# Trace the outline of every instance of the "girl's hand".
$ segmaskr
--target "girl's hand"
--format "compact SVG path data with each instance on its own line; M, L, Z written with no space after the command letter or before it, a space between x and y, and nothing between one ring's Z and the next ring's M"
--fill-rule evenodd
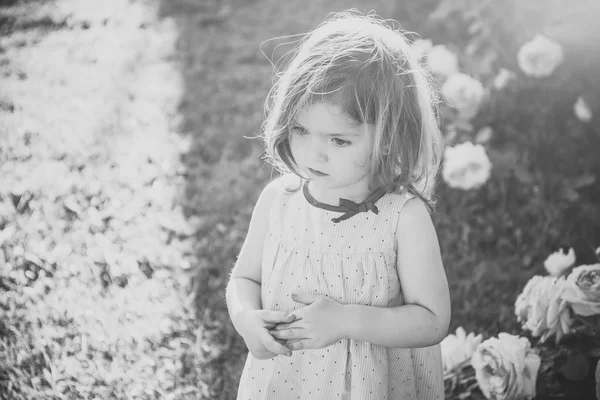
M246 312L242 320L242 328L240 333L244 340L249 350L255 358L263 360L272 358L277 355L282 355L291 356L291 350L284 346L285 341L277 339L270 335L268 329L273 328L276 324L294 321L293 316L281 311L255 310L251 310Z
M289 315L295 317L295 321L290 323L281 323L276 325L270 332L274 338L279 339L286 340L287 347L293 350L308 349L317 349L326 347L338 341L344 337L344 321L343 314L344 306L325 296L310 294L292 294L292 300L307 305Z

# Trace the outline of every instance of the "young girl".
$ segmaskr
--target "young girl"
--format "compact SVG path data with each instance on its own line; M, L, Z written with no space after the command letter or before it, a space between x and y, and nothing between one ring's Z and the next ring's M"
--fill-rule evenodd
M427 77L411 54L406 39L380 19L352 11L333 15L301 41L294 57L271 92L272 103L263 130L270 162L287 174L269 183L261 194L253 212L249 230L227 288L227 302L232 322L250 350L240 381L238 399L444 399L440 342L446 335L450 317L449 292L436 234L429 213L433 204L432 191L440 162L442 145Z

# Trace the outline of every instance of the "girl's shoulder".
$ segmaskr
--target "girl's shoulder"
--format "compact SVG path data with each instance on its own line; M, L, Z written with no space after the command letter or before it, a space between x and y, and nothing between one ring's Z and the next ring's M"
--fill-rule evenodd
M398 217L396 223L396 228L402 228L403 231L412 231L421 229L424 225L432 223L431 213L425 201L418 196L408 193L406 193L403 200L402 200L398 209Z
M301 188L302 184L302 180L297 176L291 173L282 175L269 182L266 189L271 190L280 194L284 194L289 195L298 192Z
M378 208L383 209L384 214L390 215L389 220L394 225L398 225L402 219L405 219L407 214L413 214L416 209L418 213L422 207L426 209L425 203L417 196L407 191L400 191L388 193L382 198L382 203Z
M268 205L263 215L268 218L270 228L276 231L278 230L282 220L285 219L284 215L287 208L289 197L291 194L298 193L302 183L299 177L292 174L286 174L275 178L266 185L261 195L268 199L266 203Z
M380 213L390 230L397 243L401 234L413 234L420 231L424 225L431 222L428 210L424 201L414 194L407 192L395 192L386 194L382 200L386 201L380 206Z
M383 200L387 201L394 209L400 208L400 209L404 208L404 205L414 199L419 199L408 191L397 191L395 192L389 192L384 196Z
M400 189L397 191L391 192L387 194L387 195L395 198L399 200L403 200L407 201L415 197L410 191L402 189Z
M271 209L282 201L285 196L297 192L301 187L301 179L291 174L286 174L278 177L267 183L260 194L257 205L261 204L264 208Z

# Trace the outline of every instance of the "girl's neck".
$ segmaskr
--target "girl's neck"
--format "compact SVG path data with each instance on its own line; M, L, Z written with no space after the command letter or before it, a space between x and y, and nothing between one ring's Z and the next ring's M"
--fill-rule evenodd
M338 206L340 198L348 199L356 203L361 203L371 194L372 190L369 189L368 182L357 182L357 184L336 188L323 187L316 185L314 181L308 182L308 188L311 195L314 199L321 203Z

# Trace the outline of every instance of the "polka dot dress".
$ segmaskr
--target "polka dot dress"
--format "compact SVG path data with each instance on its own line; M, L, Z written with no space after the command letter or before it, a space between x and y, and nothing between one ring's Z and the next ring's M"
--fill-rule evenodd
M264 309L291 312L304 306L291 300L291 293L308 292L329 297L343 304L358 304L382 307L390 307L404 304L395 264L396 250L394 237L398 217L409 196L404 194L386 194L376 202L380 213L362 212L346 220L335 223L331 221L340 212L328 211L310 204L301 190L289 193L283 189L274 202L270 218L270 228L265 243L262 268L262 300ZM344 339L326 348L293 352L292 357L278 356L268 360L257 360L249 353L242 373L237 400L276 399L342 399L347 400L444 399L444 392L440 346L436 345L427 348L405 349L389 348L360 341Z

